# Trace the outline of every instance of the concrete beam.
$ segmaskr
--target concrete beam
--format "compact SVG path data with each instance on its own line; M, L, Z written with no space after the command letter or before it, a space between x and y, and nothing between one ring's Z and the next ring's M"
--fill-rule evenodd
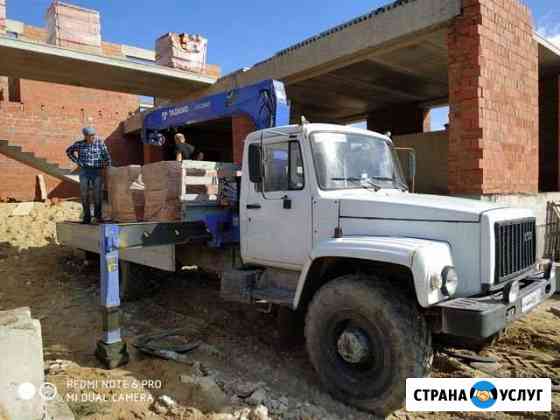
M0 36L0 75L57 83L142 95L175 98L185 97L191 93L202 90L210 86L217 80L213 77L149 64L139 63L124 59L113 58L65 49L51 45L35 43Z
M268 78L282 80L288 84L329 72L353 62L362 60L384 46L396 44L408 37L410 42L418 42L418 34L429 33L448 24L452 19L461 13L462 0L412 0L402 4L395 4L355 19L300 43L281 52L246 71L233 74L221 79L209 92L228 90L235 87L244 86Z

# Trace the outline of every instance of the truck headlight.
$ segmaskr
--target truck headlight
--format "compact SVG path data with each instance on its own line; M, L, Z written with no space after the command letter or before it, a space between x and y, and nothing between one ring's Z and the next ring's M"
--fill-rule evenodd
M516 301L519 296L520 289L520 285L519 281L515 281L508 284L504 287L503 297L507 304L508 303L512 303Z
M455 268L450 266L446 266L443 270L441 275L442 279L442 290L443 294L450 297L455 294L458 286L458 276Z

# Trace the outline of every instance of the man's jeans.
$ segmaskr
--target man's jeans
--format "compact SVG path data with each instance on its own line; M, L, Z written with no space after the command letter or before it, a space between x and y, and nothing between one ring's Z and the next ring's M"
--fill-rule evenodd
M93 188L94 208L94 216L97 220L102 218L102 212L103 182L102 173L103 169L87 168L81 168L79 173L81 200L83 208L84 216L83 220L86 222L91 222L90 197L89 191Z

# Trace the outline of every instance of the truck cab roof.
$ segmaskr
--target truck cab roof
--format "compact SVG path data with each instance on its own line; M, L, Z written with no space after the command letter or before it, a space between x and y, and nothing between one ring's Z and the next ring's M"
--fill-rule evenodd
M392 143L391 139L387 136L379 133L351 126L334 124L312 123L308 123L306 124L288 125L284 126L274 127L256 131L250 134L249 139L259 138L261 137L266 138L278 136L283 136L298 135L303 129L307 133L318 131L341 132L358 134L379 137L379 138Z

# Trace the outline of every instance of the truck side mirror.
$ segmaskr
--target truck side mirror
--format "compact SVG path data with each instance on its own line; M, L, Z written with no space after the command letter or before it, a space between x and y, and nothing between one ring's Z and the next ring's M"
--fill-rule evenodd
M251 182L256 183L261 183L263 178L262 173L262 160L261 147L256 144L250 144L249 147L248 163L249 165L249 177Z

